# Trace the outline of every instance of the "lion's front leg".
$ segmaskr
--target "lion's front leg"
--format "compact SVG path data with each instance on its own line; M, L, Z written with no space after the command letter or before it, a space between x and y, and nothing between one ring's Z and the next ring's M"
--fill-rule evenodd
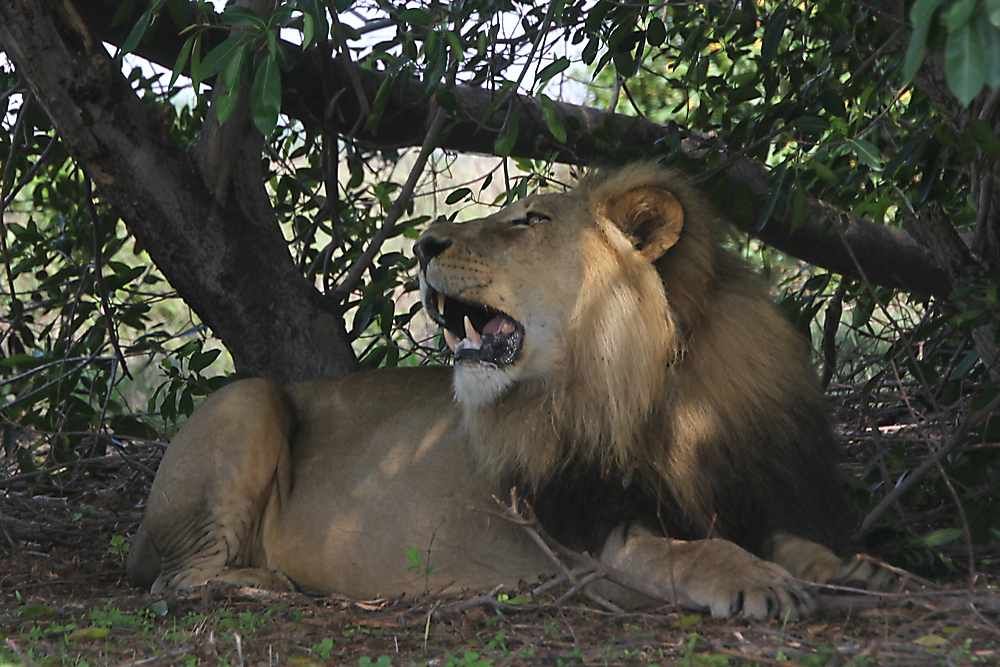
M624 527L612 532L601 554L602 561L632 576L678 594L697 604L707 607L714 618L727 618L741 613L750 618L797 619L812 613L817 605L810 592L796 581L779 565L760 559L729 541L718 539L690 541L675 540L654 535L638 527L632 527L626 532Z
M826 547L812 541L778 531L773 538L771 559L786 569L795 577L822 584L834 584L883 592L892 590L899 582L897 575L889 569L858 555L842 558Z

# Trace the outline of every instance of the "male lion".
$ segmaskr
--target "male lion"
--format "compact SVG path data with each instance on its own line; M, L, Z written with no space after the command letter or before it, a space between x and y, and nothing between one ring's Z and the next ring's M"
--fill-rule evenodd
M127 564L130 580L155 592L188 588L212 580L367 597L441 588L485 590L549 574L553 565L517 527L477 511L514 486L529 498L546 530L567 546L590 552L626 573L707 607L714 616L798 617L815 609L814 596L795 578L884 588L893 575L858 558L840 559L829 549L841 543L848 515L834 466L834 443L824 404L801 340L741 262L719 248L720 220L678 176L656 166L636 166L588 178L568 194L529 196L489 217L464 224L437 222L417 242L423 303L454 351L455 370L431 367L382 370L282 387L260 379L235 382L203 402L164 455ZM410 568L406 550L413 545L424 555L420 568Z

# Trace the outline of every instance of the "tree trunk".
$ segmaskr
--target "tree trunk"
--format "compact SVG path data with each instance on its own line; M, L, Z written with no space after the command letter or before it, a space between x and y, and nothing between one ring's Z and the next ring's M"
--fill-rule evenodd
M18 2L0 2L0 41L54 124L66 148L87 173L184 300L228 347L240 375L266 377L281 382L344 374L358 368L339 313L297 270L275 220L259 205L265 199L260 174L237 178L242 191L219 202L196 161L171 142L167 132L134 93L103 47L99 35L92 34L71 3L48 0L22 0ZM256 166L259 162L259 152L241 162ZM253 192L245 191L251 181Z

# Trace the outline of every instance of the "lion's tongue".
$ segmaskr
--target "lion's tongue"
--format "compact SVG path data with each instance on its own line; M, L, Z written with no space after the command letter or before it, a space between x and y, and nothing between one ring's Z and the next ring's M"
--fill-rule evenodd
M487 322L482 331L483 335L489 334L510 333L515 330L515 325L505 317L499 316Z

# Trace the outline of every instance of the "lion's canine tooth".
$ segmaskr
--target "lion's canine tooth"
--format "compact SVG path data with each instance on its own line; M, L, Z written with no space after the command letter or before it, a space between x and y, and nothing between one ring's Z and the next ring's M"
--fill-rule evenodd
M438 309L438 313L442 315L444 314L445 306L445 296L439 292L438 296L437 305Z
M481 347L482 343L481 335L476 330L472 324L469 317L465 315L464 324L466 339L477 348Z
M444 329L444 337L446 343L453 353L457 350L459 342L456 336L448 329Z

